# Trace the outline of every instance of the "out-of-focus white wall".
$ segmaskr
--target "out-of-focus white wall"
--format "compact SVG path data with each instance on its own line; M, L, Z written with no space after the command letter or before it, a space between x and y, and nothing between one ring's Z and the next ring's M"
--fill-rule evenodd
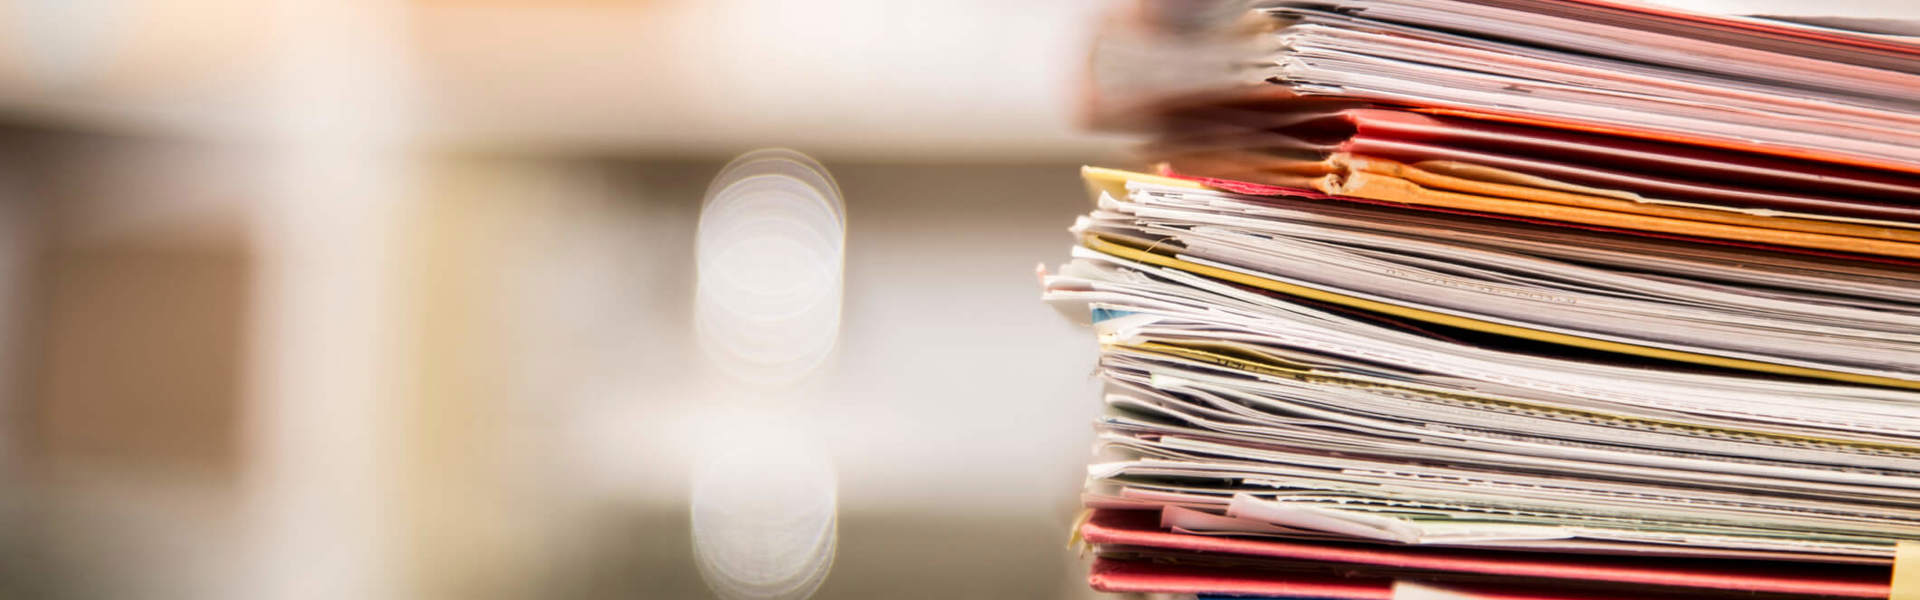
M729 385L693 343L694 233L702 194L719 161L580 161L486 158L449 167L437 177L425 242L423 404L414 443L429 457L410 484L430 535L439 581L503 576L515 569L565 573L602 564L615 587L650 582L659 590L700 589L686 552L687 506L696 465L745 433L774 430L819 448L836 473L843 555L822 597L863 597L892 592L950 597L1054 597L1082 586L1061 543L1075 513L1099 402L1092 375L1096 344L1090 333L1039 301L1035 265L1065 261L1072 239L1066 228L1089 206L1074 163L927 165L827 161L846 198L847 232L844 316L835 355L795 391Z
M490 202L528 202L527 193L545 194L547 208L530 212L532 236L502 241L496 283L519 362L523 423L559 427L542 433L564 443L569 468L585 485L638 504L677 505L685 500L687 471L729 429L776 426L800 430L830 451L840 474L843 505L851 511L1070 515L1098 406L1091 375L1096 345L1090 334L1039 301L1035 265L1062 263L1073 240L1065 230L1087 206L1074 163L950 167L855 164L836 170L847 199L848 227L844 321L835 355L793 394L727 385L707 368L691 337L692 231L701 187L718 164L641 164L594 187L570 186L552 172L490 186ZM577 195L562 206L551 201L567 188Z
M525 143L541 146L609 148L625 153L731 153L756 146L785 145L826 157L900 160L954 158L998 160L1077 156L1111 147L1075 127L1075 99L1090 41L1106 0L923 2L868 0L801 2L721 0L624 3L452 2L424 4L417 13L415 30L428 92L431 130L459 144Z
M407 123L426 142L453 147L653 156L723 156L766 145L791 145L824 157L863 160L983 160L1070 159L1113 150L1115 142L1077 128L1075 111L1090 41L1109 0L918 2L851 0L792 2L756 0L416 0L404 3L401 45L417 76L419 101ZM272 67L263 60L281 33L262 4L240 0L153 0L129 3L9 0L0 3L0 110L62 121L201 136L249 131L259 120L254 111ZM1658 4L1729 14L1820 15L1920 19L1920 3L1903 0L1654 0Z
M582 2L419 0L404 3L398 33L420 95L406 125L426 143L451 147L664 156L721 156L758 146L785 145L833 158L903 160L1068 158L1111 149L1112 144L1075 127L1074 104L1090 39L1107 0L912 3L875 0L776 2L753 0L649 0ZM271 57L277 40L287 36L265 5L231 0L155 0L133 3L9 0L0 3L0 109L42 120L199 137L250 135L262 126L261 99L274 93Z

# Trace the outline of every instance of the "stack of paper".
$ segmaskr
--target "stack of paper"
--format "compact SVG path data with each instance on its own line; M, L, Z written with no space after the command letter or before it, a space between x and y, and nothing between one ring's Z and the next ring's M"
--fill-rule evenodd
M1920 533L1920 41L1756 19L1705 16L1603 0L1327 0L1270 3L1221 31L1260 51L1230 68L1248 83L1130 104L1135 122L1148 125L1160 175L1086 169L1098 208L1075 224L1074 259L1044 277L1047 300L1086 316L1099 337L1107 394L1084 500L1093 513L1078 532L1097 552L1090 581L1100 590L1302 598L1415 598L1435 591L1489 598L1882 597L1919 581L1893 582L1896 559Z

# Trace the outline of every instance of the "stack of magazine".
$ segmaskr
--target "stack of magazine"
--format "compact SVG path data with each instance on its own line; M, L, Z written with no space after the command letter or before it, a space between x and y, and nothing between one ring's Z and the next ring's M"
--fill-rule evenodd
M1919 592L1920 541L1920 40L1889 32L1684 12L1611 0L1326 0L1265 3L1223 18L1159 13L1133 29L1162 28L1168 56L1203 45L1219 76L1179 78L1180 86L1120 85L1095 98L1103 121L1147 133L1151 173L1089 168L1082 172L1097 207L1077 222L1071 260L1043 276L1046 300L1086 318L1100 343L1105 406L1077 533L1094 555L1089 583L1102 591L1283 598L1886 598ZM1110 56L1095 74L1123 72Z

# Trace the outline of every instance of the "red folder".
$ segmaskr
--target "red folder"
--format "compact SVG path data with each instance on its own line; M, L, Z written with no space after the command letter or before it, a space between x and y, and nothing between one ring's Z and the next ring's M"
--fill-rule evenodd
M1338 149L1357 154L1409 162L1449 160L1500 168L1598 188L1629 191L1653 197L1729 206L1765 208L1912 222L1920 222L1920 177L1706 148L1433 116L1397 110L1357 109L1343 112L1356 130Z
M1188 553L1196 557L1262 559L1285 569L1281 571L1179 564L1175 561L1098 560L1089 582L1105 591L1298 595L1324 594L1328 598L1389 598L1391 578L1378 576L1382 571L1413 579L1466 580L1488 577L1517 578L1537 583L1562 582L1558 587L1631 586L1651 592L1706 592L1859 598L1886 598L1890 591L1890 570L1887 566L1691 558L1618 556L1527 551L1471 550L1433 547L1241 538L1176 533L1160 529L1156 511L1097 510L1080 528L1081 537L1092 544ZM1521 592L1513 598L1581 598L1590 596L1540 592Z
M1199 594L1323 600L1392 600L1394 579L1359 576L1347 573L1256 572L1236 569L1196 568L1142 561L1111 560L1095 559L1089 575L1090 586L1097 591L1119 593ZM1467 593L1482 600L1619 600L1630 597L1636 600L1697 599L1704 597L1752 598L1744 595L1684 593L1637 590L1626 593L1616 590L1581 590L1539 585L1455 583L1445 584L1446 589Z
M1268 106L1193 108L1171 117L1167 132L1147 150L1151 156L1174 163L1310 177L1334 171L1333 157L1341 153L1415 163L1446 161L1488 167L1604 190L1637 194L1649 198L1745 209L1759 209L1920 223L1920 176L1901 172L1785 158L1699 145L1660 142L1587 132L1575 128L1530 126L1479 119L1442 116L1401 109L1294 103Z

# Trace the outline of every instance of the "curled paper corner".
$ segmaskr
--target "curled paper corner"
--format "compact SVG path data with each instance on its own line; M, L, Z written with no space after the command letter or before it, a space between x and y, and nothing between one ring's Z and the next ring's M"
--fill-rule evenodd
M1079 215L1075 217L1073 224L1068 228L1069 232L1077 236L1084 235L1085 231L1090 227L1091 221L1087 215ZM1112 198L1102 193L1103 200Z
M1076 517L1070 528L1069 538L1067 542L1067 547L1076 551L1079 556L1085 557L1092 547L1091 543L1085 541L1082 534L1082 529L1095 513L1092 509L1083 508Z
M1094 325L1094 310L1088 302L1077 298L1061 297L1049 294L1056 282L1056 278L1048 272L1044 264L1038 264L1036 268L1036 275L1040 283L1043 301L1071 323L1085 327Z

